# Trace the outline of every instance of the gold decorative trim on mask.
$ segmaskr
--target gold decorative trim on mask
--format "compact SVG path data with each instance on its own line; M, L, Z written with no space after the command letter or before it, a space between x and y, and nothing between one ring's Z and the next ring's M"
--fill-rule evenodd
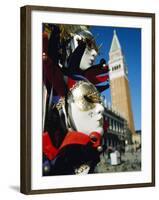
M79 81L71 88L68 97L68 99L72 99L73 102L77 104L77 105L81 111L87 111L91 109L95 108L95 104L98 103L102 103L101 99L100 94L92 83L84 81Z
M98 103L102 104L102 100L100 94L92 83L84 81L78 81L70 90L68 93L68 95L67 99L68 103L74 102L78 106L81 111L88 111L94 108L95 108L95 104ZM63 97L61 97L56 105L56 108L60 111L65 104L65 98Z
M63 97L61 97L56 105L56 108L59 110L63 109L62 108L65 104L65 98Z

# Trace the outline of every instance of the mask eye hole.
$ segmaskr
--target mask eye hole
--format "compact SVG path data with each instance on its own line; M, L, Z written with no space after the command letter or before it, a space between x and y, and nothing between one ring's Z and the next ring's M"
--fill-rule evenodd
M84 98L87 102L92 103L93 103L93 99L90 97L86 95L84 95Z
M86 43L88 47L88 48L92 49L93 47L92 41L90 39L86 39Z
M86 38L86 41L87 47L89 50L94 49L95 49L95 50L98 54L98 49L94 41L92 40L94 39L90 39Z
M99 96L95 95L84 95L84 98L87 102L92 103L101 103L101 100Z

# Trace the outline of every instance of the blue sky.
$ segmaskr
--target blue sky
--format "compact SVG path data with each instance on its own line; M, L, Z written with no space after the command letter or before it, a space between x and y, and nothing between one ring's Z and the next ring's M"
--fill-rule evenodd
M141 29L137 28L131 28L109 27L105 27L93 26L95 27L91 27L91 31L95 37L96 41L98 45L102 44L102 46L100 50L100 55L96 58L96 63L98 63L101 58L104 58L108 63L109 57L109 52L113 36L113 32L115 28L121 47L123 52L125 56L126 62L128 66L128 75L130 91L131 97L133 114L134 118L135 127L136 131L141 129ZM109 88L104 94L109 102L111 102L110 92Z

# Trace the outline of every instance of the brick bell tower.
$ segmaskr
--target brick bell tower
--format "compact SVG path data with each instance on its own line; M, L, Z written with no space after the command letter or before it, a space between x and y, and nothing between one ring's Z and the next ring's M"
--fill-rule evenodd
M117 111L127 120L128 126L129 129L133 137L134 136L136 135L135 132L133 116L131 105L130 89L129 88L128 73L127 66L125 60L121 47L120 43L117 36L115 29L109 53L109 69L110 87L111 91L112 107Z

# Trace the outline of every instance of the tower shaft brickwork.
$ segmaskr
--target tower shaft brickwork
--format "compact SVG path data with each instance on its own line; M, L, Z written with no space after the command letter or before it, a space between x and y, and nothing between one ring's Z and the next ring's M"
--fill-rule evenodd
M118 112L122 114L125 119L127 120L128 126L132 133L135 133L134 123L132 111L131 106L131 101L129 89L128 81L127 79L123 77L119 77L119 78L114 79L110 81L111 88L112 100L112 105Z
M131 104L131 98L129 86L127 65L126 64L125 60L119 41L115 31L114 32L113 38L109 54L109 67L110 87L111 91L112 107L120 113L127 121L128 127L131 133L134 134L135 134L135 132L133 116Z

